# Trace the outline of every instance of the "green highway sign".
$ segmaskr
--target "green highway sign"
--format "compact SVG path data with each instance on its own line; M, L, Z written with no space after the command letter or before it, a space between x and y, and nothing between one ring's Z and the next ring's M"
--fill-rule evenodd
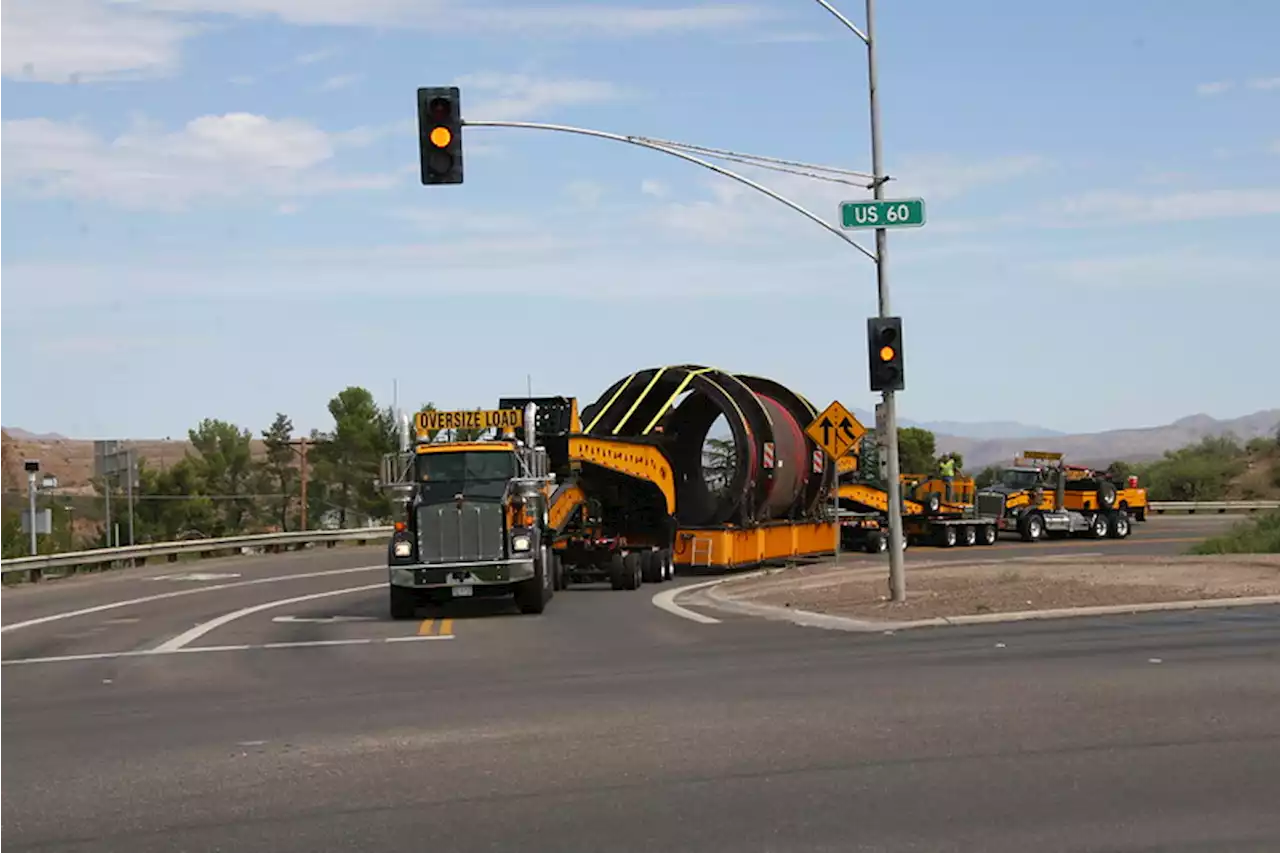
M923 199L910 199L870 201L847 201L840 204L841 227L846 230L904 227L919 227L925 225L925 205Z

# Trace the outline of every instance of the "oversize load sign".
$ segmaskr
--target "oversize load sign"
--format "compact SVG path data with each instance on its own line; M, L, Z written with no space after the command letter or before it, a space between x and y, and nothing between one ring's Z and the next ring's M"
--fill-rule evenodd
M442 430L472 429L477 430L500 429L498 430L522 428L524 422L523 413L520 409L499 409L493 410L437 411L420 411L415 416L416 428L419 433L425 433Z

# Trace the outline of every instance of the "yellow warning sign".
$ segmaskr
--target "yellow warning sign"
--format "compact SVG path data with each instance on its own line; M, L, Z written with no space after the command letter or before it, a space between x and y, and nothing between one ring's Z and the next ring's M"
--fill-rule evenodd
M838 460L848 452L866 432L866 428L838 401L833 401L806 429L806 434L818 444L834 459Z
M415 418L416 431L421 434L442 430L480 430L497 429L501 430L522 428L524 420L523 413L520 409L497 409L490 410L435 411L431 410L417 412Z

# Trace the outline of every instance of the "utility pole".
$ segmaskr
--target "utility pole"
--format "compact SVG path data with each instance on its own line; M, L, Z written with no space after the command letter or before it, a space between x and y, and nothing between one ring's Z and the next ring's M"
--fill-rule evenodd
M903 602L906 598L903 546L901 488L899 467L895 396L894 391L884 391L885 434L883 446L887 455L889 531L890 590L893 602ZM867 48L873 194L876 201L883 200L886 178L882 164L880 118L874 24L874 0L865 0L865 43ZM890 316L890 303L887 273L887 231L884 227L875 229L876 269L879 317Z
M303 532L308 529L308 498L307 494L308 486L308 456L309 438L304 437L289 441L288 445L299 453L300 461L300 528Z
M25 463L29 484L29 515L30 555L35 557L38 553L36 506L37 473L39 469L39 463L35 460L29 460Z
M135 546L135 532L133 487L135 471L135 460L133 448L129 448L125 450L126 458L126 496L129 514L128 525L129 546Z

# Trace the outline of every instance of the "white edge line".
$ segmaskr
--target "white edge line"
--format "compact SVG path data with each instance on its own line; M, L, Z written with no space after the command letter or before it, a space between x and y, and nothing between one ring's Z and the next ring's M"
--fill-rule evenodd
M250 651L272 649L294 649L351 645L363 645L455 639L454 635L433 636L405 636L376 639L351 639L270 643L257 645L249 644L185 647L168 651L144 650L59 656L49 657L8 659L1 662L4 666L13 665L69 662L79 662L134 657L141 657L235 651Z
M656 607L679 617L703 624L719 624L721 620L685 608L675 603L675 597L732 580L740 580L768 574L767 570L749 573L732 575L728 577L677 587L659 592L652 597L651 603Z
M281 606L340 595L385 588L385 583L380 583L327 591L265 602L221 615L198 625L155 647L152 651L161 652L171 652L179 650L208 633L231 622L259 612Z
M86 615L183 596L261 584L330 576L376 570L386 570L386 564L364 566L276 576L251 580L186 589L152 595L54 614L20 622L0 626L0 633L51 622Z

